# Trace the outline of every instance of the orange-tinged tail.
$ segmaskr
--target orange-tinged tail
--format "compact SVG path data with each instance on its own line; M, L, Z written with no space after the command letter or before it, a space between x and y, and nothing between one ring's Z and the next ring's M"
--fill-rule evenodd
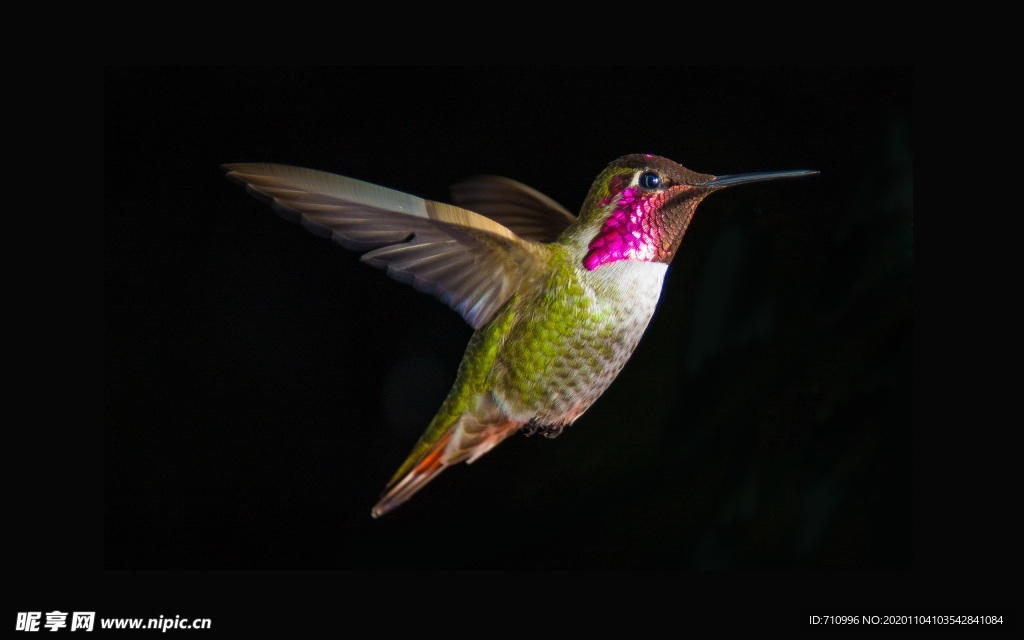
M371 513L374 518L380 517L406 501L427 484L445 468L444 459L444 453L452 437L450 431L436 443L423 459L401 478L397 478L390 483L381 498L373 508Z
M446 468L463 461L472 463L522 426L517 422L506 419L496 422L482 422L468 414L464 414L414 463L407 462L389 484L384 493L371 512L374 519L382 516L408 500ZM412 466L408 471L402 472L406 466Z

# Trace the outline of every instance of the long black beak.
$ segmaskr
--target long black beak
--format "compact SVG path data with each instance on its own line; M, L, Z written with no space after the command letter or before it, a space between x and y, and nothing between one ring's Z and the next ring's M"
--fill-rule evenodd
M704 184L704 186L717 189L755 182L812 175L819 173L818 171L810 170L794 170L790 171L764 172L730 175L716 176Z

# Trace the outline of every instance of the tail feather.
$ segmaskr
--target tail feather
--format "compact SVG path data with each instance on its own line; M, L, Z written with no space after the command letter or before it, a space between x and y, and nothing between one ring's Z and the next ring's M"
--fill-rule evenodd
M522 426L514 421L506 419L493 423L483 423L467 415L463 415L437 441L409 471L394 478L370 513L375 518L379 518L408 500L446 468L460 462L472 463Z
M377 518L387 513L406 501L440 473L445 468L444 459L444 453L451 438L451 433L444 436L413 469L401 478L391 482L371 512L373 517Z

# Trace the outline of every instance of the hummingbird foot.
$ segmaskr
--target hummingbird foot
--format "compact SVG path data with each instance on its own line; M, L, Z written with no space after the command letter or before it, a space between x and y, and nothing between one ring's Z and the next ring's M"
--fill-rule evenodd
M539 434L547 438L557 438L562 432L565 425L561 424L542 424L532 419L522 427L523 434L528 437Z

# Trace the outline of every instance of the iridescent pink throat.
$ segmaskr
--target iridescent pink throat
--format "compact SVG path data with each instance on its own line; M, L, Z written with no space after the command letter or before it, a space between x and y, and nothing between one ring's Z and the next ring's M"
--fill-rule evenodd
M622 191L620 199L615 210L604 224L601 230L589 246L589 250L583 261L584 266L591 271L604 264L622 260L655 261L658 257L662 230L654 224L653 213L656 208L655 196L644 197L642 190L637 187L631 187Z

